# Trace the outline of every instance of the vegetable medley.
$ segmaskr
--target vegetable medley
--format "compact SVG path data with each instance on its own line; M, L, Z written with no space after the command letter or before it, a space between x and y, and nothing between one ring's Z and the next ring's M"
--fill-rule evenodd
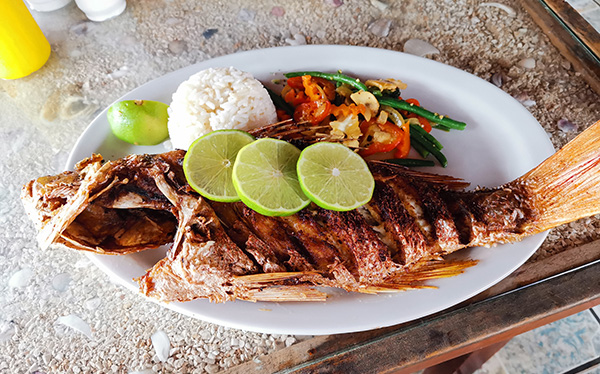
M287 82L280 95L271 94L277 109L278 119L281 121L293 119L296 123L304 123L329 129L329 138L357 150L360 155L365 157L377 154L393 154L394 158L387 161L409 166L434 166L434 161L426 159L431 154L443 167L447 165L446 157L441 153L442 145L430 133L433 128L445 131L454 129L463 130L466 124L422 108L416 99L404 99L399 95L406 86L402 81L391 79L362 81L338 72L334 74L310 71L286 73ZM424 159L407 159L412 146Z

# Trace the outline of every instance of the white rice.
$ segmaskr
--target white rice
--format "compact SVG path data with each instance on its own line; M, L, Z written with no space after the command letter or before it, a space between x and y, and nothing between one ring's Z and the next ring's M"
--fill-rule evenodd
M267 91L258 80L254 79L252 74L231 68L210 68L196 73L180 85L172 97L172 101L168 110L169 115L168 128L172 144L174 148L187 150L191 143L199 137L212 131L222 129L231 129L248 130L265 125L276 122L276 111Z

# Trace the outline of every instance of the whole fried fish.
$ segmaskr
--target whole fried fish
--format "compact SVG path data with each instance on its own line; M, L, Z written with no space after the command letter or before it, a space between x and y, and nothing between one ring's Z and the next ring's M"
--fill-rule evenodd
M123 254L172 243L167 255L138 279L142 293L164 301L184 301L203 297L219 302L235 299L273 301L323 300L327 296L314 286L336 287L351 291L372 293L423 287L425 280L459 274L466 267L474 265L473 261L445 261L442 256L463 248L513 242L571 221L600 213L600 125L599 121L537 167L516 180L498 188L465 191L466 183L456 178L424 173L377 161L368 163L377 184L372 200L361 208L347 212L328 211L313 205L290 217L269 217L258 214L241 203L218 203L202 198L189 187L182 172L183 150L156 155L133 155L114 161L104 162L99 154L80 162L73 171L31 181L22 189L22 201L39 230L39 241L42 248L58 243L76 249L105 254Z

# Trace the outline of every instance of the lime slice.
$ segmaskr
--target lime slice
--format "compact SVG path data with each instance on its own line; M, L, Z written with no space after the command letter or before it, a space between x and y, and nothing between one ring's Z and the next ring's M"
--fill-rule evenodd
M253 142L254 138L246 132L238 130L217 130L200 137L191 144L184 158L183 168L187 181L193 189L203 196L214 201L231 202L240 200L232 182L232 174L233 166L239 151L243 147Z
M371 199L374 189L374 179L366 163L363 158L342 144L321 142L312 145L303 150L297 163L297 171L301 188L310 199L319 206L326 209L340 211L346 211L354 209L366 203Z
M310 201L303 193L299 184L296 172L296 165L301 150L284 141L268 138L262 138L242 148L239 152L233 168L233 184L240 198L247 206L261 214L269 216L286 216L297 212L308 205Z
M157 145L169 137L167 124L168 120L168 105L161 102L146 100L126 100L115 103L108 109L107 118L113 133L120 139L129 143L137 145Z

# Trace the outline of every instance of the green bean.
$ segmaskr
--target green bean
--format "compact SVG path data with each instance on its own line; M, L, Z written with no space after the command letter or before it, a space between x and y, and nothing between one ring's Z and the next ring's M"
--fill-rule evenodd
M285 77L288 78L296 77L306 75L327 79L333 81L347 84L359 90L369 91L366 85L360 82L360 80L340 73L333 74L314 71L302 71L300 72L292 72L284 74Z
M434 144L430 142L418 132L412 132L411 130L411 135L427 150L440 162L441 166L446 167L447 165L447 160L445 156L441 152Z
M447 127L452 129L463 130L466 126L465 122L460 122L452 119L448 117L431 112L421 107L407 102L403 100L396 99L390 98L378 98L380 105L386 105L397 109L404 110L414 113L427 119L432 122L441 124Z
M287 114L292 115L294 114L294 108L289 104L279 95L274 92L270 89L265 87L275 106L279 108L284 110Z
M430 153L419 141L419 140L415 138L413 134L412 133L410 137L411 143L411 147L413 148L418 152L421 157L426 158Z
M411 133L416 132L417 132L440 150L443 149L443 145L433 136L420 126L421 125L410 124L410 129Z
M444 125L437 123L439 124L433 124L432 127L433 128L443 131L448 132L452 129Z
M435 166L435 163L431 160L417 159L413 159L406 158L402 159L387 159L383 161L387 162L392 163L408 167L430 167Z

